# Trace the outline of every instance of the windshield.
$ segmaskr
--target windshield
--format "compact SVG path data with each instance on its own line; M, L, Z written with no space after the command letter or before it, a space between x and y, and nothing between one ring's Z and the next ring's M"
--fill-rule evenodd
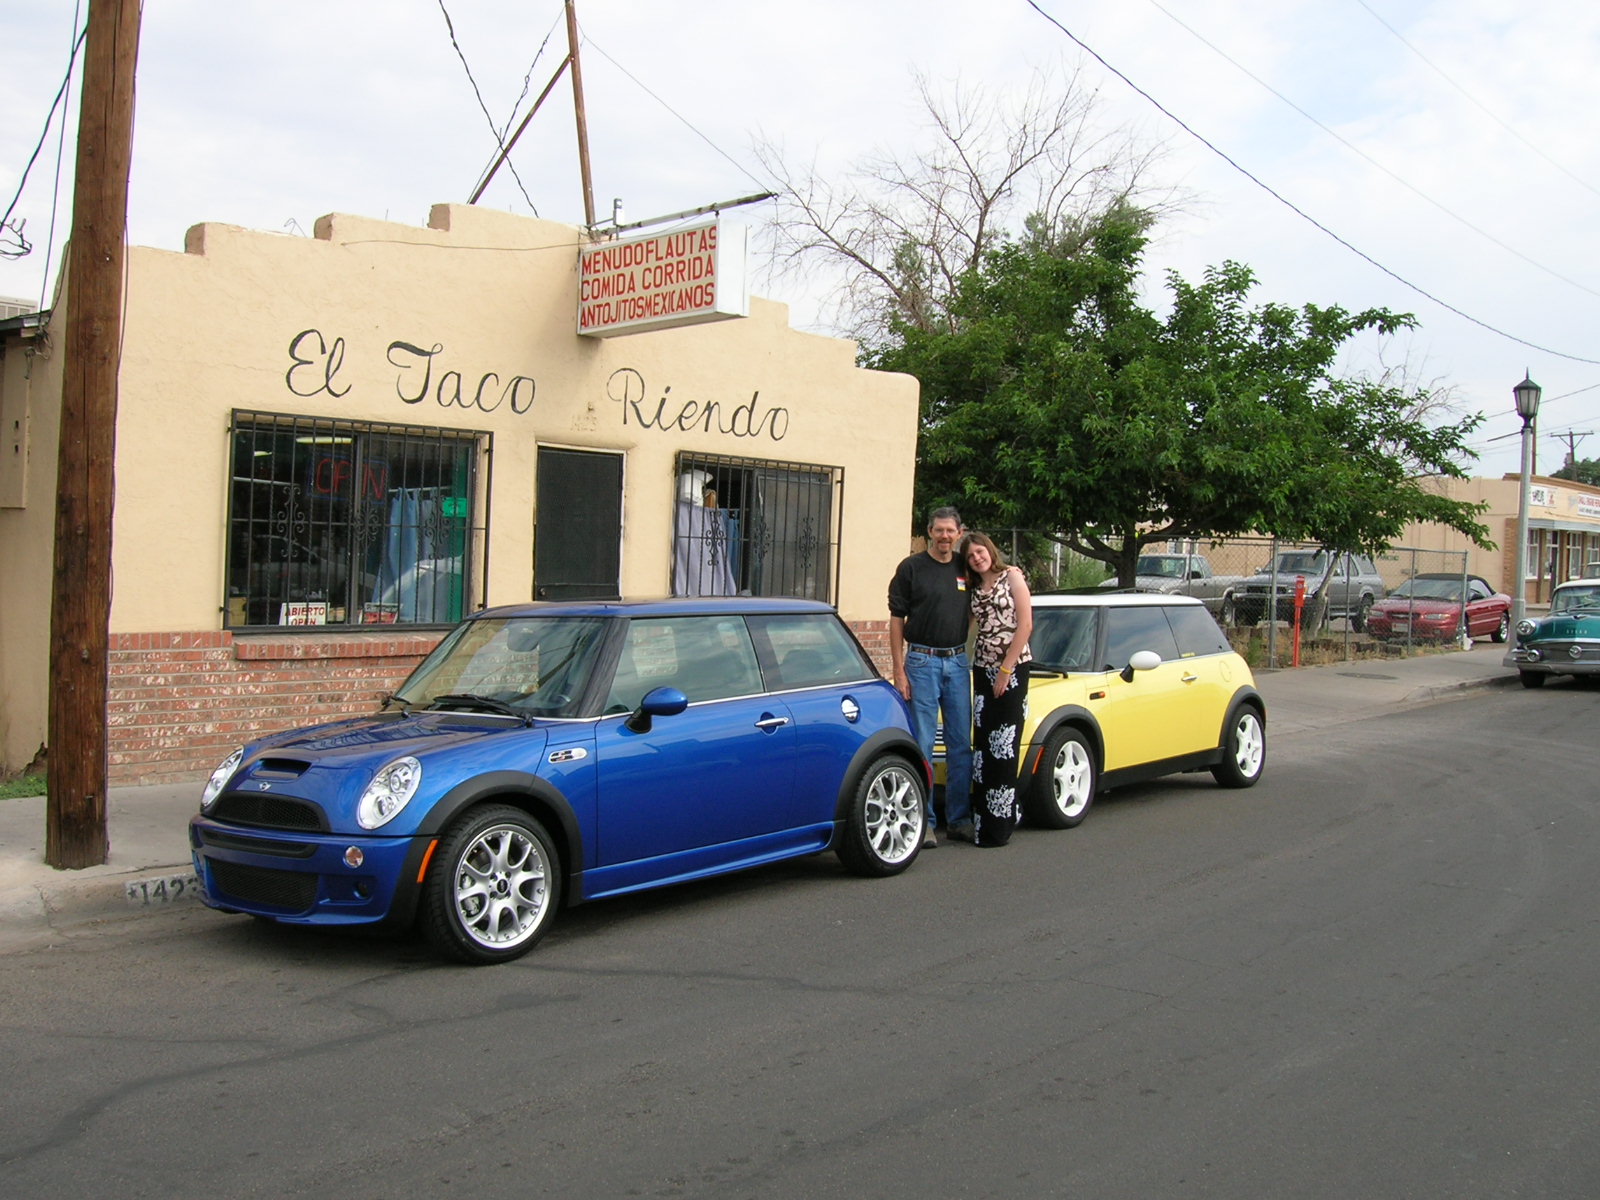
M1276 571L1280 574L1320 572L1326 566L1326 560L1321 552L1285 552L1278 555Z
M1572 587L1558 589L1552 599L1551 612L1558 613L1584 609L1600 608L1600 585L1592 587Z
M1184 559L1180 556L1156 555L1145 555L1138 558L1136 569L1136 574L1140 576L1156 576L1179 579L1184 577Z
M396 694L396 699L413 708L444 707L510 712L518 715L572 717L586 691L609 620L603 617L535 616L467 621L450 634L416 670Z
M1443 579L1431 578L1414 578L1401 584L1392 591L1391 598L1412 598L1460 602L1462 587L1460 578Z
M1036 663L1069 671L1086 671L1091 669L1097 638L1097 620L1100 610L1093 607L1058 607L1036 606L1034 610L1034 626L1029 641L1029 649Z

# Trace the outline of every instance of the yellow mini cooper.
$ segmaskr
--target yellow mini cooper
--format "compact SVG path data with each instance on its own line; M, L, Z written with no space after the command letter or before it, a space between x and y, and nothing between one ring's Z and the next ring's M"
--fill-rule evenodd
M1169 774L1207 769L1223 787L1251 787L1261 776L1266 758L1265 705L1246 662L1234 650L1201 601L1185 596L1100 593L1096 595L1035 595L1028 702L1019 785L1028 824L1065 829L1081 822L1097 794L1110 787Z

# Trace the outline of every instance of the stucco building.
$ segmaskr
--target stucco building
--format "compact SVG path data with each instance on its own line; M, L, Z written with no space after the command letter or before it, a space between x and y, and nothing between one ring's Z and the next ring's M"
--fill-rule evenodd
M1535 605L1547 602L1555 583L1583 574L1588 563L1600 561L1600 488L1551 477L1537 476L1530 479L1528 540L1523 552L1523 585L1525 602ZM1395 544L1422 550L1466 551L1468 572L1480 575L1510 595L1516 595L1517 575L1516 541L1520 475L1509 474L1502 477L1439 481L1440 488L1452 498L1487 505L1481 518L1497 548L1490 551L1472 545L1466 537L1445 526L1415 523L1405 529Z
M854 343L792 331L783 305L745 296L720 223L658 236L655 248L579 262L595 246L577 228L465 206L438 205L425 228L339 215L322 218L310 239L202 223L189 231L184 252L129 248L116 439L109 722L112 782L152 782L202 773L252 734L371 708L465 611L540 598L746 592L831 600L881 662L886 658L885 586L910 530L917 401L914 379L857 368ZM47 740L48 651L62 332L46 313L0 321L0 770L23 768Z

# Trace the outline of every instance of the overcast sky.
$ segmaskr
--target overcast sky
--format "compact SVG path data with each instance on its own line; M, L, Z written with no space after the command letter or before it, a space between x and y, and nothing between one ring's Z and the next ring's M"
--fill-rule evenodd
M603 217L620 196L631 220L749 194L768 184L751 150L758 137L782 143L789 157L840 175L874 149L914 147L924 135L914 76L1003 94L1046 68L1097 88L1105 121L1168 145L1159 175L1194 198L1184 213L1161 226L1145 260L1155 301L1168 268L1196 281L1206 266L1233 258L1258 273L1258 300L1387 307L1416 314L1422 329L1383 351L1423 380L1452 386L1465 411L1486 413L1474 473L1496 475L1518 469L1511 389L1527 368L1544 389L1538 465L1554 470L1575 431L1579 458L1600 457L1600 141L1592 132L1600 101L1600 5L1583 0L1277 0L1037 0L1040 9L1255 179L1227 164L1023 0L808 0L578 0L596 206ZM496 145L447 28L446 13L490 114L503 126L530 76L536 94L566 51L558 0L148 0L142 20L129 241L178 250L189 225L211 220L297 235L335 210L422 225L433 202L465 201ZM9 204L65 72L74 29L74 0L0 3L0 205ZM534 122L482 203L573 223L582 222L570 89L563 81ZM47 301L70 216L71 121L51 255L48 259L60 124L53 126L16 207L35 253L0 263L0 295ZM756 288L791 305L796 326L818 328L815 300L792 279Z

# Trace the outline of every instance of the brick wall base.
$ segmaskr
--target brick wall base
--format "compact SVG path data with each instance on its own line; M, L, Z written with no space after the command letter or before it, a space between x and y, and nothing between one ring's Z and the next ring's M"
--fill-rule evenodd
M232 749L249 740L280 730L374 712L383 693L395 689L443 636L442 632L380 634L244 636L215 631L111 635L109 661L108 732L109 782L114 785L165 783L205 777Z
M121 786L186 781L205 777L238 745L276 731L375 712L383 693L393 691L442 637L444 633L250 635L239 637L228 631L112 634L110 645L108 714L109 783ZM885 678L890 677L888 621L852 622L855 634Z

